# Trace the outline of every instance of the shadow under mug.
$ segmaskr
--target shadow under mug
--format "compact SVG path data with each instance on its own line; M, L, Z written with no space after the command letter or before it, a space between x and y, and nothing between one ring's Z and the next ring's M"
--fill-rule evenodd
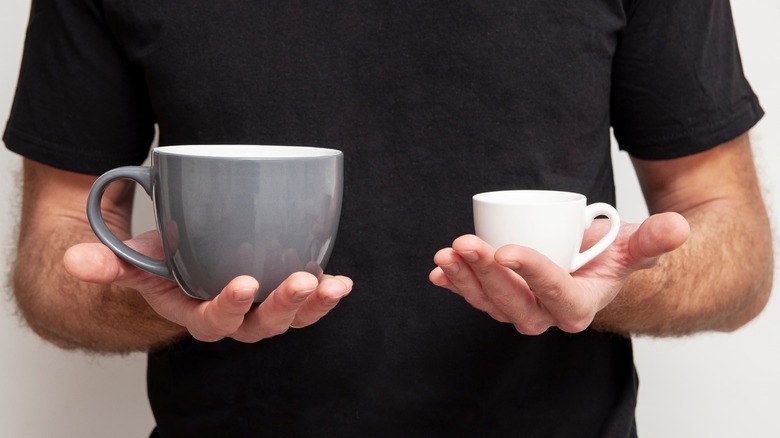
M324 270L334 245L341 211L343 184L343 155L339 150L298 146L225 145L183 145L159 147L152 150L151 167L129 166L110 170L97 179L90 191L87 206L88 221L99 239L124 261L156 275L175 280L187 295L201 299L212 299L237 275L251 275L259 281L260 287L254 301L260 302L293 272L307 271L319 276ZM155 217L165 257L156 259L135 251L120 240L106 226L100 207L102 197L109 184L120 179L130 179L141 185L153 201Z
M507 190L481 193L473 196L473 210L476 235L495 248L510 244L515 244L532 248L546 256L568 272L574 272L601 253L614 242L620 227L619 214L613 206L605 203L597 203L586 205L586 197L580 193L542 190ZM606 235L584 252L580 252L585 230L589 227L594 219L603 215L610 220L610 228Z

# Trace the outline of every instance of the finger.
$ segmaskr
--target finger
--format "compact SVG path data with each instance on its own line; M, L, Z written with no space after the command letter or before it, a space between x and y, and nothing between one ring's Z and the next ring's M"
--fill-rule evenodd
M64 267L68 273L82 281L91 283L108 284L114 282L119 276L123 268L122 263L112 251L101 243L82 243L73 246L67 249L63 257Z
M290 325L300 328L310 325L318 321L337 305L341 300L349 294L353 286L352 280L347 277L337 277L327 276L322 279L317 289L300 307Z
M460 268L460 263L462 263L462 259L450 248L446 248L438 251L434 256L433 260L437 267L429 274L429 278L435 285L449 289L459 294L461 293L455 289L455 285L449 280L449 275L456 275Z
M538 325L555 325L567 332L575 333L583 330L589 326L596 311L595 306L592 302L576 284L573 278L563 269L542 254L530 248L514 245L508 245L498 250L495 257L498 263L512 270L525 279L540 308L545 310L539 314L547 314L549 318L533 321Z
M668 212L653 215L646 219L630 237L628 244L628 252L633 260L631 264L646 267L647 263L651 264L661 255L674 250L683 245L690 235L690 226L685 218L678 213Z
M245 315L250 309L259 286L258 282L254 278L247 276L239 276L233 280L212 300L198 303L188 315L186 326L195 339L203 341L215 341L231 335L239 329L243 322Z
M258 340L278 335L288 330L296 314L305 301L317 290L320 281L314 276L305 272L296 272L289 277L275 290L253 311L248 315L240 332L236 334L235 338L244 342L254 342Z
M510 320L515 321L526 319L531 312L537 307L533 296L528 289L524 280L496 262L494 249L476 236L468 235L458 238L453 244L453 248L468 265L476 280L464 276L463 284L457 286L466 293L479 293L473 289L477 287L493 305L497 312L505 316Z
M467 301L470 305L487 313L497 319L505 321L507 316L502 314L496 308L481 288L481 286L471 270L467 262L456 252L451 248L446 248L437 252L434 257L434 261L438 266L429 277L436 285L446 288L459 295Z
M83 243L72 246L65 253L63 257L64 267L69 274L85 282L104 284L108 284L125 280L129 277L135 277L139 274L138 270L121 260L107 247L101 243ZM137 251L155 258L162 258L162 251L157 232L150 231L125 241L128 246Z
M429 281L435 285L439 287L450 289L454 289L454 285L449 281L449 279L441 267L438 266L429 273Z

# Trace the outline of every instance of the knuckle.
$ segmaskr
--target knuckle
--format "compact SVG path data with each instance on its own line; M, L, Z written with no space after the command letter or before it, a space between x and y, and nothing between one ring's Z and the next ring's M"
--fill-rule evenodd
M471 265L474 272L479 276L486 276L492 274L494 271L494 265L491 263L476 263L478 264Z
M550 324L534 319L522 319L518 322L513 323L515 330L524 335L532 336L536 336L541 334L545 332L550 326Z
M464 294L462 296L468 304L475 308L480 309L485 311L489 311L495 309L491 302L484 297L485 296L477 295Z
M587 317L583 318L577 318L569 319L562 321L558 324L558 328L568 333L579 333L586 330L590 325L592 321L592 317Z
M502 308L510 308L514 305L515 301L515 297L510 294L499 294L491 297L493 301L497 307Z
M262 337L245 333L242 333L238 334L234 334L231 338L239 342L244 343L254 343L259 341L262 340Z
M509 323L512 321L502 313L495 311L488 311L484 313L486 313L492 318L497 321L500 322L505 323Z
M211 343L216 342L224 338L223 336L209 335L202 333L190 331L191 336L195 339L201 342Z
M544 290L544 296L549 300L554 302L563 301L566 297L566 293L562 288L558 287L554 287Z
M528 324L516 323L514 325L516 330L520 333L524 335L531 336L537 336L545 332L549 329L550 325L542 325Z
M225 327L212 327L205 333L201 335L204 336L214 338L218 340L231 335L233 332L233 330L226 329Z
M557 327L568 333L579 333L585 331L590 325L590 320L582 319L580 320L572 321L561 324Z
M269 326L266 330L267 336L265 337L274 337L283 334L288 331L289 327L290 326L280 325L272 325L274 326Z
M227 319L221 319L212 314L207 314L208 315L204 322L207 329L203 331L208 333L208 336L220 337L221 338L228 336L234 333L243 319L243 315L237 323L233 318Z

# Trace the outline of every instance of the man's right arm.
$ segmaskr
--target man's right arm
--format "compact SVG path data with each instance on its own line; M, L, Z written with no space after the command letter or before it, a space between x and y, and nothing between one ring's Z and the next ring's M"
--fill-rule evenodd
M95 177L61 170L29 160L24 160L23 181L23 194L16 260L13 268L12 281L14 293L20 312L33 331L49 341L61 347L106 352L123 352L145 350L168 343L183 336L187 332L184 328L159 316L137 291L113 285L85 283L67 274L62 259L67 249L78 242L98 242L88 224L85 213L87 196ZM133 186L129 182L121 181L111 185L104 195L103 210L106 223L119 238L129 238L133 191Z
M13 274L14 293L22 314L32 329L44 338L61 347L103 352L126 352L153 349L181 338L188 333L198 340L210 342L229 337L242 342L255 342L284 333L292 326L304 327L315 323L337 305L352 289L352 281L349 277L324 275L318 277L306 272L293 273L259 305L254 305L253 299L259 286L256 279L243 275L235 278L210 302L187 297L174 282L148 273L121 261L106 247L96 241L86 218L86 200L95 177L60 170L25 159L22 210L17 257ZM107 225L120 238L129 238L133 185L120 181L111 185L103 196L102 211ZM125 242L139 252L162 259L162 249L155 231L131 238Z

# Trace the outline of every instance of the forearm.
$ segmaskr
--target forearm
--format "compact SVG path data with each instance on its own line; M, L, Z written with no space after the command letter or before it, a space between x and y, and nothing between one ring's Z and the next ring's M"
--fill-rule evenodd
M614 301L596 316L593 327L618 333L661 336L677 336L702 331L730 331L738 328L756 316L765 306L771 290L774 265L769 220L761 202L748 199L711 200L705 204L681 212L691 225L691 237L682 247L661 257L657 265L650 269L634 272Z
M12 277L14 293L21 314L32 330L45 339L63 348L78 349L100 352L126 352L147 350L163 345L181 337L187 332L181 327L163 319L151 310L138 292L111 286L84 283L68 275L62 263L62 256L71 243L94 240L94 237L80 230L81 226L74 226L67 230L60 227L46 238L38 237L48 234L39 230L20 238L16 261Z
M63 256L68 248L76 243L97 241L85 218L86 195L95 177L66 172L25 159L24 170L23 198L15 263L12 268L12 286L19 312L32 329L42 337L61 347L102 352L125 352L145 350L168 343L184 335L184 329L159 317L147 304L140 294L134 290L82 282L67 273L63 261ZM104 216L112 229L119 237L127 237L133 194L131 185L120 182L109 187L104 198Z

